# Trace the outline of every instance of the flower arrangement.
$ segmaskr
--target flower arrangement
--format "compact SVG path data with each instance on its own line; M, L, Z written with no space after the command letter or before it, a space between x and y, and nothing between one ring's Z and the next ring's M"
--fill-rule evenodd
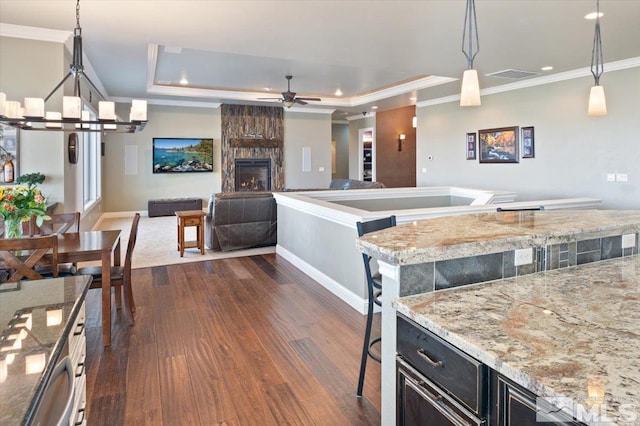
M0 212L5 224L5 238L12 238L20 237L22 222L28 221L32 216L36 216L36 223L40 226L44 221L51 218L46 213L46 200L38 187L30 186L18 185L16 186L0 186Z

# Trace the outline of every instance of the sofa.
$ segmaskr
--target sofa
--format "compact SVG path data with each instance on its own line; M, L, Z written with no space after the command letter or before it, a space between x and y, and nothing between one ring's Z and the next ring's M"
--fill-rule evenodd
M381 188L385 188L384 184L380 182L376 182L366 181L351 179L332 179L330 184L329 189L339 189L343 190L354 189L364 189Z
M275 199L271 192L229 192L227 193L215 193L210 196L205 221L205 242L208 249L220 251L227 251L273 245L277 244L277 207Z

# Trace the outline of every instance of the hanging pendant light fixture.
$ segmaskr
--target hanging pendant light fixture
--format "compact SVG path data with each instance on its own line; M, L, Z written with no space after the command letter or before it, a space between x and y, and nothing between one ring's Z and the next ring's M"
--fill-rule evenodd
M592 51L591 72L595 81L595 85L591 88L588 107L588 116L606 116L607 114L606 100L603 88L599 82L600 78L604 71L603 62L602 46L600 26L599 0L596 0L597 6L594 38Z
M69 72L55 87L46 98L24 98L24 108L16 101L8 101L4 93L0 93L0 123L25 130L35 130L58 131L65 130L99 132L104 131L127 133L134 133L143 130L147 122L147 104L145 100L133 100L129 120L121 120L115 113L115 106L113 102L107 101L105 97L84 72L83 59L81 29L79 21L80 0L76 2L76 26L74 30L72 61ZM91 120L82 109L81 86L81 79L85 79L91 88L103 101L99 101L99 110L98 119ZM69 77L73 77L73 96L63 96L63 112L45 111L45 104L57 90L61 88Z
M464 25L463 30L462 51L467 60L468 69L464 71L460 96L460 106L477 106L481 105L479 83L477 71L473 67L473 62L479 51L479 40L475 7L475 0L467 0Z

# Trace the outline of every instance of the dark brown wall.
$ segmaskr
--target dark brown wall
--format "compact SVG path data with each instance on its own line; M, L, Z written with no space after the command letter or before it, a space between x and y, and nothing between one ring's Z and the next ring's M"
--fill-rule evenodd
M382 182L387 187L416 187L416 129L412 127L412 120L415 113L415 105L403 108L385 111L376 113L376 181ZM398 151L398 140L401 133L405 133L406 137L402 142L402 151Z

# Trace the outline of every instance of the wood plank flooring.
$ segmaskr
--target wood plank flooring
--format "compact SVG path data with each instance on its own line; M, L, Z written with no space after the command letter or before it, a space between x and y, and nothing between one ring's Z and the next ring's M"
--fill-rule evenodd
M90 425L373 425L380 424L380 365L369 359L363 397L360 401L355 397L365 318L282 258L274 254L258 256L191 263L133 270L134 295L137 308L134 327L129 327L121 311L113 314L112 345L106 349L101 345L100 290L90 290L87 300L87 412ZM374 336L379 332L379 315L374 324Z

